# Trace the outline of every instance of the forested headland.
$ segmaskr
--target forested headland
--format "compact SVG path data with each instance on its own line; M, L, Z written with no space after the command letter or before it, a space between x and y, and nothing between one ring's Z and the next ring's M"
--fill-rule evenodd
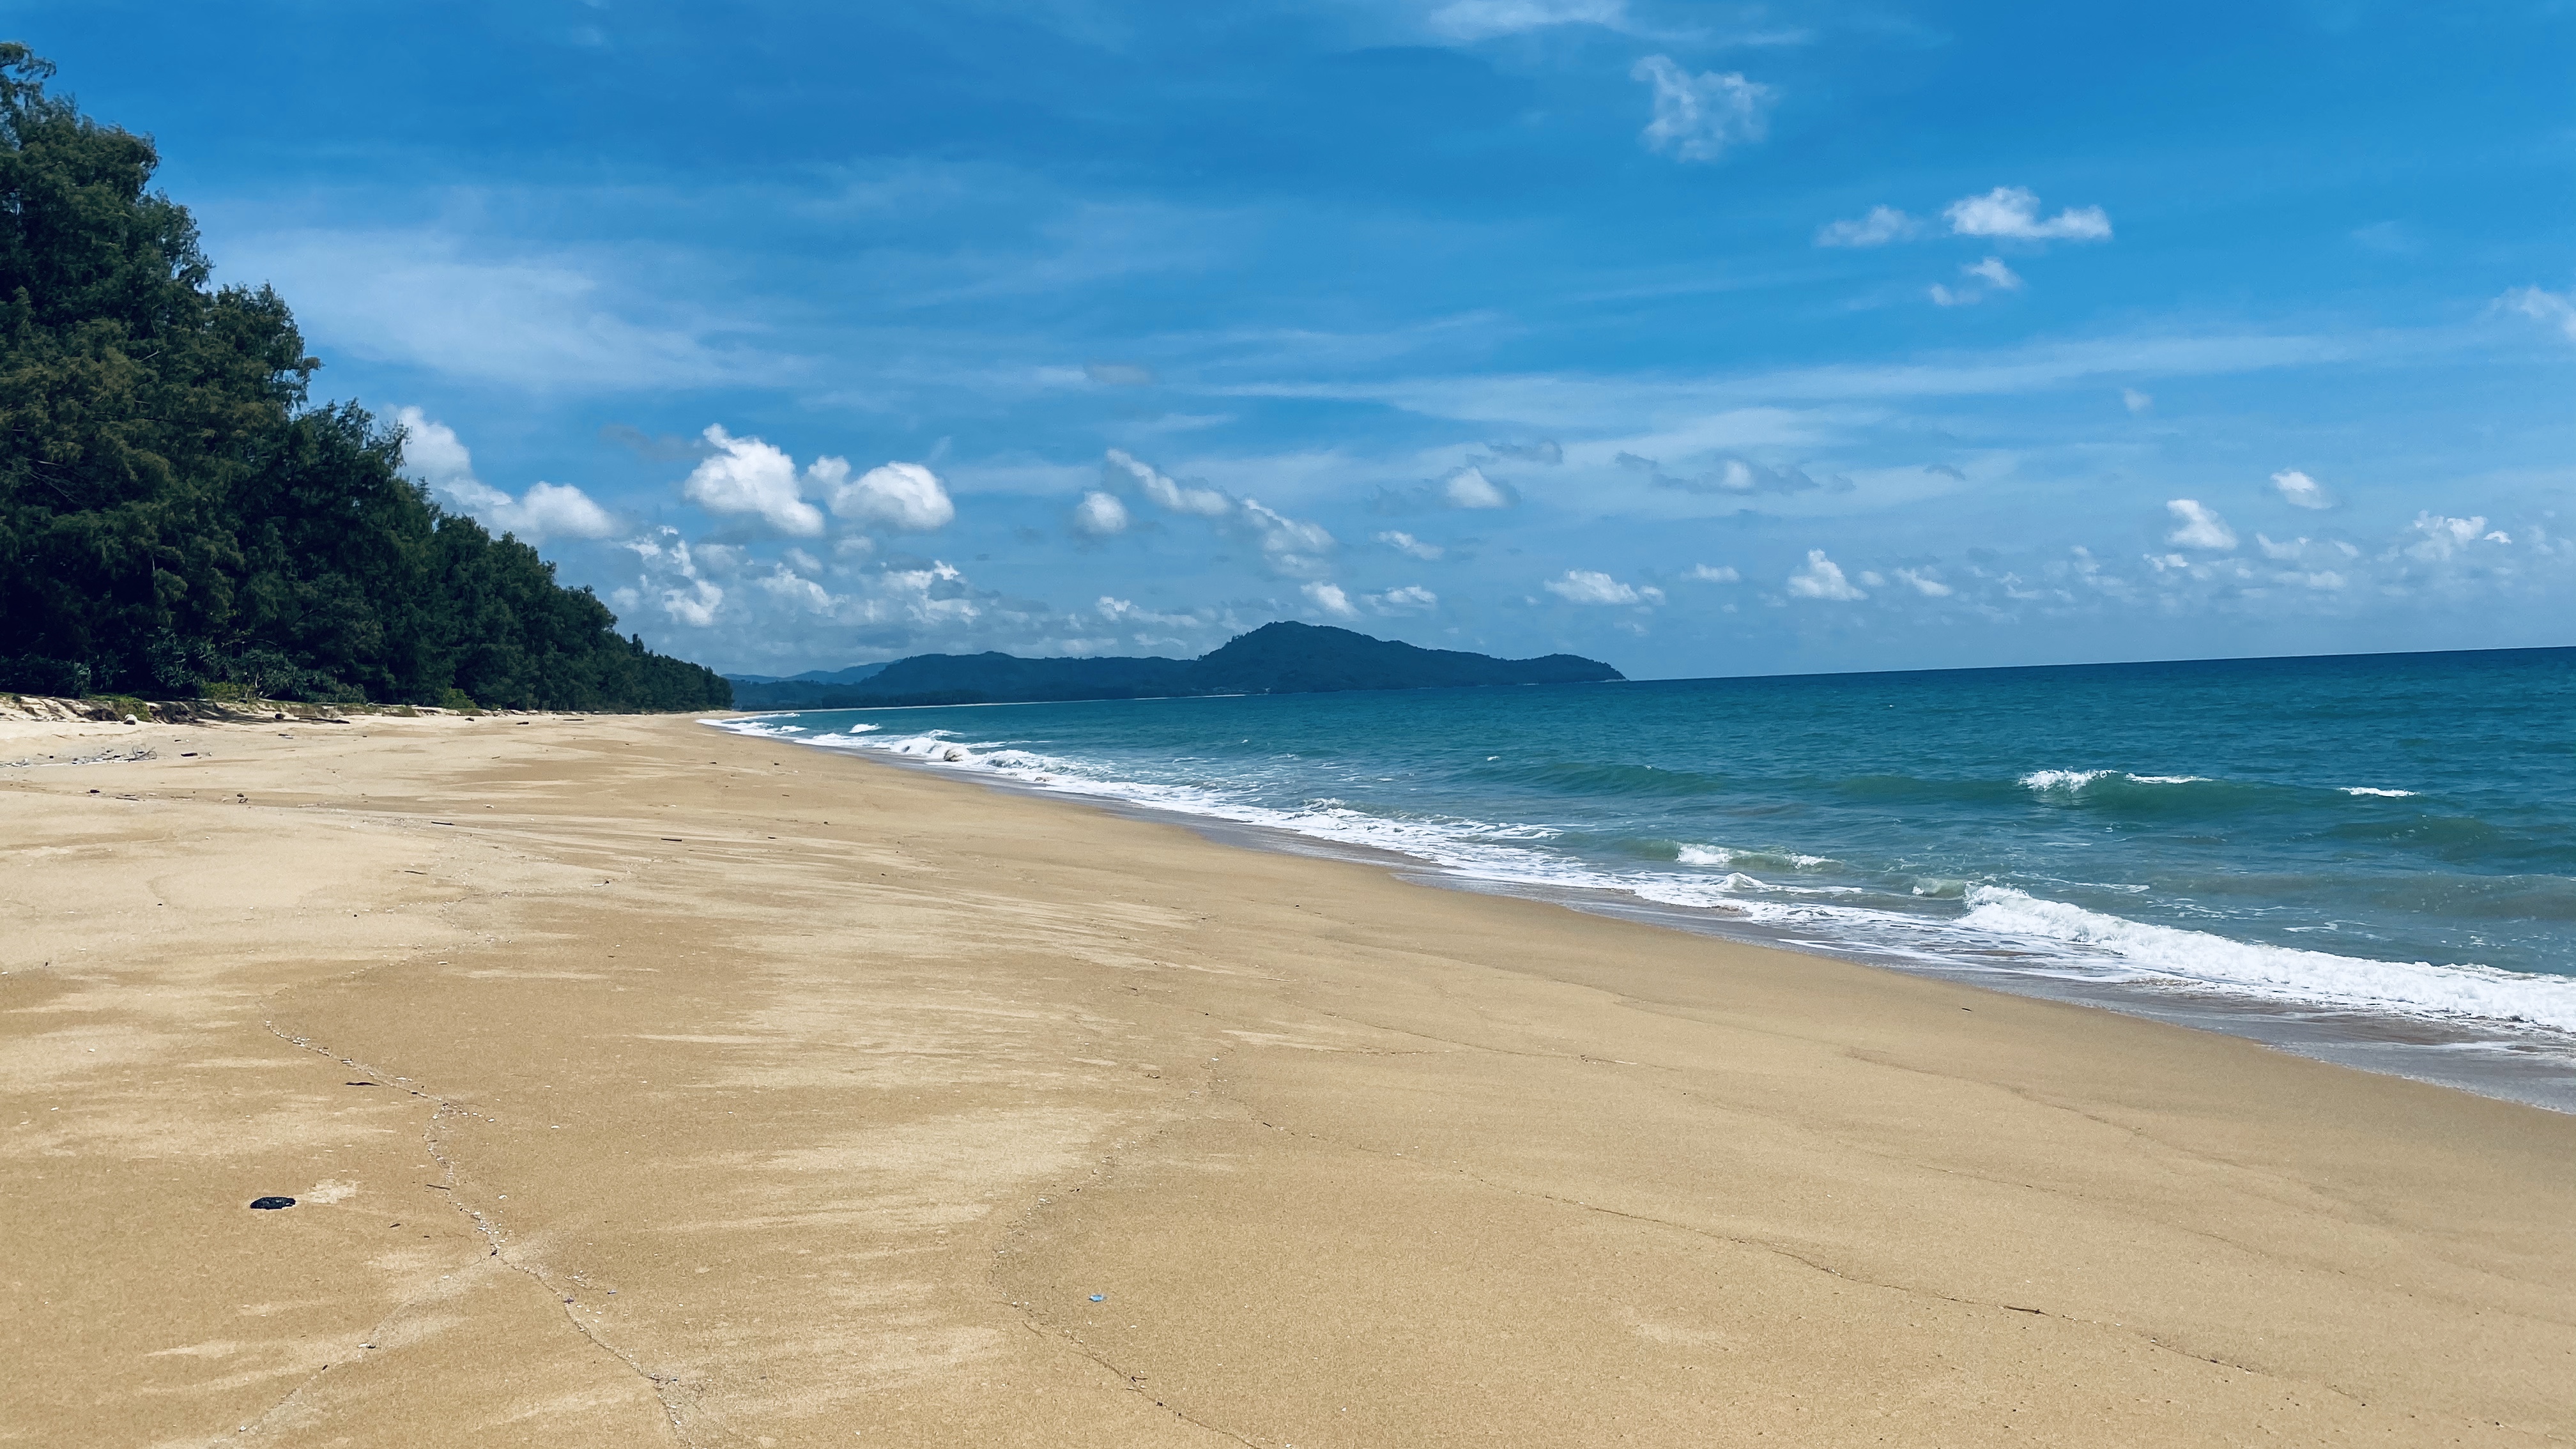
M0 42L0 691L63 696L116 693L163 699L233 695L305 700L606 711L691 710L729 706L732 686L711 669L648 651L588 589L566 589L533 547L442 509L402 471L402 437L355 404L307 401L318 360L308 355L287 305L271 287L216 286L188 210L150 187L158 159L153 141L83 115L71 98L47 92L54 68L21 45Z

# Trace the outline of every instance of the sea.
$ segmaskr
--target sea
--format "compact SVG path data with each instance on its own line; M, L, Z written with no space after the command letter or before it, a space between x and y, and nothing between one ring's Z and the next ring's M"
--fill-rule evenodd
M720 727L1190 822L1228 841L1370 859L1434 884L1539 897L1584 909L2232 1032L2301 1054L2576 1112L2576 648L786 713L711 722Z

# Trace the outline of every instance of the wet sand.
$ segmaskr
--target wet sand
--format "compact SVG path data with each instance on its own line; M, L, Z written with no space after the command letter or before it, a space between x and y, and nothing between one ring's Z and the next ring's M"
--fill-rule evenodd
M0 1183L12 1244L0 1281L0 1444L1515 1445L1806 1443L2555 1443L2576 1430L2576 1118L2314 1062L2218 1035L1511 900L1419 888L1367 865L1224 848L1180 828L657 719L357 719L343 726L0 726L0 759L151 748L157 759L0 769Z

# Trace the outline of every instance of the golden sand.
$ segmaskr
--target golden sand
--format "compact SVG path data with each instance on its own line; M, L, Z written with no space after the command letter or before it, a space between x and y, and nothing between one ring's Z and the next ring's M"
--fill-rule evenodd
M2576 1435L2576 1120L2134 1019L1397 881L1371 867L1215 846L1184 830L660 719L359 719L347 725L7 727L0 758L153 748L154 760L0 771L1 1443L57 1445L1263 1445L2563 1443Z

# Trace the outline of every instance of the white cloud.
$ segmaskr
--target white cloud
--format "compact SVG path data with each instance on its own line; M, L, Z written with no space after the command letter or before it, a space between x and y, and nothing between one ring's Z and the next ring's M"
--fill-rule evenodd
M1962 269L1964 275L1983 279L1999 290L2018 291L2026 284L1999 257L1988 256L1976 264Z
M1457 469L1444 480L1442 494L1450 506L1463 509L1499 509L1511 506L1514 500L1507 491L1490 480L1477 468L1468 466Z
M717 451L699 463L682 485L683 496L718 514L756 514L784 533L800 536L819 536L824 530L823 513L801 499L794 463L787 454L757 438L734 438L720 425L710 425L702 435Z
M2576 342L2576 293L2552 293L2535 286L2508 291L2501 300L2501 304L2531 318L2556 327L2572 342Z
M1683 161L1714 161L1735 143L1761 140L1767 129L1767 110L1777 102L1777 92L1738 73L1703 73L1694 77L1665 54L1641 58L1631 70L1631 78L1648 83L1653 89L1654 118L1641 134L1650 150L1668 152Z
M2419 559L2445 560L2478 542L2511 544L2511 537L2505 531L2488 529L2488 521L2484 516L2454 517L2433 514L2422 511L2410 527L2417 539L2403 551Z
M1961 276L1988 284L1982 287L1972 285L1956 289L1939 283L1929 286L1927 294L1936 305L1947 307L1976 304L1995 292L2020 291L2026 283L1999 258L1990 256L1977 263L1960 267Z
M1883 205L1877 205L1862 218L1837 220L1820 229L1815 238L1815 245L1827 247L1875 247L1917 236L1922 228L1920 222L1903 211Z
M1207 517L1224 517L1234 510L1234 501L1218 490L1183 485L1122 450L1111 449L1106 452L1105 474L1112 468L1128 475L1151 501L1167 511Z
M1739 571L1731 566L1712 566L1698 563L1688 572L1687 577L1696 581L1714 583L1730 583L1739 582L1741 578Z
M1451 0L1429 15L1425 24L1434 33L1454 40L1471 41L1568 24L1590 24L1616 29L1626 28L1626 0Z
M2295 506L2320 511L2334 506L2334 501L2317 481L2302 471L2293 469L2271 474L2271 481L2284 500Z
M1571 603L1590 606L1652 605L1662 603L1665 596L1661 590L1650 586L1630 586L1603 572L1570 568L1561 578L1545 581L1542 587Z
M848 463L838 458L818 458L807 475L824 489L834 515L865 524L878 524L900 531L922 532L939 529L955 518L955 506L941 481L927 466L906 462L890 462L872 469L855 480L847 479Z
M1301 592L1315 608L1329 616L1339 618L1356 618L1359 611L1352 605L1343 589L1329 582L1317 581L1304 585Z
M639 269L652 252L638 246L493 259L470 254L467 240L424 229L298 230L237 235L219 249L231 280L288 282L306 339L357 356L427 368L445 374L556 393L775 381L799 366L791 357L740 350L711 340L736 328Z
M1941 581L1928 570L1902 568L1894 571L1894 576L1926 597L1936 598L1952 596L1956 591L1953 587Z
M622 545L638 554L646 569L645 590L654 594L666 614L680 623L703 629L714 624L727 594L721 587L701 577L690 547L676 529L664 525L657 533L630 540Z
M1377 541L1423 561L1436 561L1444 556L1445 551L1442 547L1424 542L1405 532L1399 531L1387 531L1375 535Z
M1087 492L1073 512L1073 525L1079 531L1091 537L1108 537L1124 532L1131 522L1126 507L1115 495L1099 491Z
M1381 594L1366 596L1369 604L1381 613L1396 614L1429 612L1438 606L1438 595L1427 588L1418 586L1400 586Z
M1851 583L1837 564L1821 549L1810 549L1805 567L1791 573L1786 584L1789 593L1799 597L1838 601L1854 601L1866 598L1866 593Z
M1999 187L1984 195L1965 198L1953 203L1944 213L1954 235L2032 240L2109 240L2113 232L2105 212L2098 206L2065 209L2053 218L2039 218L2039 197L2024 187Z
M830 614L839 601L819 584L780 565L768 576L755 581L760 588L782 602L818 614Z
M515 511L515 520L505 525L535 542L549 536L567 536L594 539L607 538L619 530L611 515L576 486L538 482L531 485L522 497Z
M2133 415L2145 413L2153 407L2154 401L2152 395L2133 388L2122 388L2121 399L2126 409Z
M2167 538L2170 543L2184 547L2231 551L2238 545L2238 537L2217 512L2193 499L2168 500L2166 506L2179 525Z
M1247 498L1240 503L1242 517L1254 529L1265 557L1276 570L1291 574L1311 573L1322 566L1316 556L1335 548L1335 538L1320 525L1287 517Z
M406 469L460 510L475 517L496 532L510 533L535 546L551 535L600 540L619 532L615 519L577 486L536 482L519 498L481 482L474 474L469 451L453 430L427 417L418 407L398 407L394 417L405 433L404 450Z

